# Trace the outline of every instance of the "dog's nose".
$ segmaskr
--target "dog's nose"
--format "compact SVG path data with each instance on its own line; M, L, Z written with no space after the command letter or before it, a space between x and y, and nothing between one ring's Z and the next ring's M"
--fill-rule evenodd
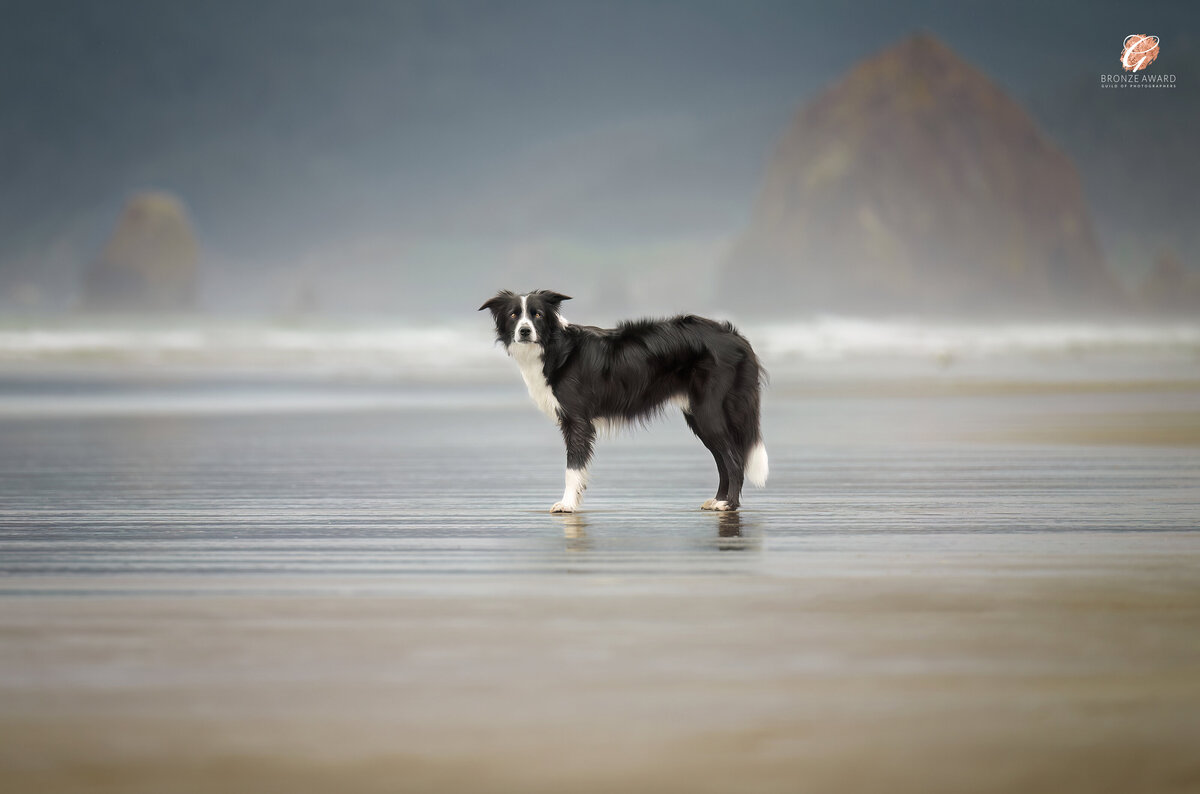
M519 329L519 336L523 339L528 339L532 333L532 329L528 327L523 327Z

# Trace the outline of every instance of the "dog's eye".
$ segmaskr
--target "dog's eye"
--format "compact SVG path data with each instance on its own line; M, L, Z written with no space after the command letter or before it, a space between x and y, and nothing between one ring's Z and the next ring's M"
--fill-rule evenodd
M510 313L510 315L511 318L516 319L518 316L519 315L515 312Z
M539 311L535 313L535 318L540 320L543 316L543 312Z

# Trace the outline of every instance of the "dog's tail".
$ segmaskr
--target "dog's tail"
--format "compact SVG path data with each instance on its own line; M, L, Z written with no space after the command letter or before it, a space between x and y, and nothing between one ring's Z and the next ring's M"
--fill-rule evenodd
M769 474L768 457L765 445L761 439L756 442L747 455L745 473L746 479L756 487L764 487Z
M765 487L769 472L768 457L761 431L761 389L766 378L766 374L751 346L743 337L745 358L739 366L734 388L737 393L740 421L730 423L740 431L738 440L745 454L744 476L746 480L756 487Z

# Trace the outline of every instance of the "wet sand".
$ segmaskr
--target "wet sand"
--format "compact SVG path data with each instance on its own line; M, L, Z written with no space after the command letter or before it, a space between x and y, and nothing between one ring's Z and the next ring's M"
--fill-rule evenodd
M703 451L674 417L642 435L601 443L583 515L546 515L560 488L561 463L555 431L520 401L488 409L436 397L421 405L312 411L13 416L0 423L0 778L11 791L831 791L1191 791L1200 786L1200 461L1193 446L1137 431L1131 415L1186 436L1200 410L1195 389L1122 389L904 395L872 393L772 395L766 422L773 477L737 517L698 512L714 478Z

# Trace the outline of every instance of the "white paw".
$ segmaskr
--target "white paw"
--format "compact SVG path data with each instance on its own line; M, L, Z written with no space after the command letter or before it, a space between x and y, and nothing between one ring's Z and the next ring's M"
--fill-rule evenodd
M571 513L575 512L576 508L575 506L566 504L562 502L559 502L554 504L550 510L551 513Z
M700 509L705 510L713 510L717 500L713 499L709 499L701 505Z
M718 511L731 511L737 509L730 505L727 501L719 500L711 500L711 504L707 509Z

